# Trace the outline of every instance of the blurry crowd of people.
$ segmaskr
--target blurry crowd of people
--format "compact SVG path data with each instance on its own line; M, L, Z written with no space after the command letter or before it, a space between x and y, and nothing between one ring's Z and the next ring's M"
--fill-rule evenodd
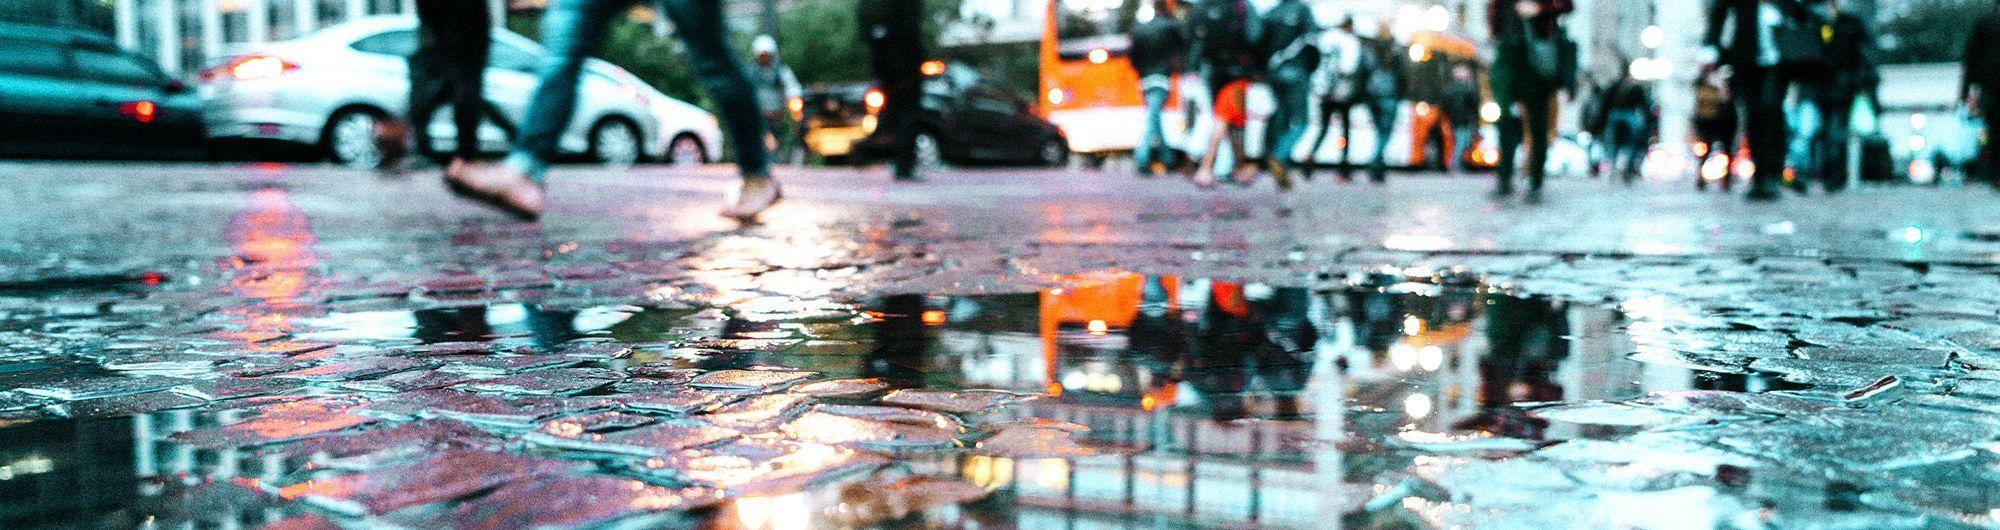
M1211 95L1215 134L1188 148L1203 155L1191 178L1201 185L1213 184L1218 173L1231 182L1247 185L1264 171L1289 190L1294 172L1310 178L1328 136L1337 137L1341 177L1364 165L1372 182L1385 181L1385 149L1411 93L1403 44L1384 22L1373 35L1361 35L1352 16L1324 29L1304 1L1282 0L1260 11L1247 0L1154 1L1154 18L1136 26L1131 51L1148 99L1147 133L1137 151L1137 168L1162 174L1168 147L1158 125L1171 80L1184 73L1203 80L1199 87ZM1722 164L1721 175L1696 175L1698 187L1715 182L1728 189L1739 166L1748 175L1750 200L1775 200L1786 187L1803 193L1813 181L1829 192L1842 190L1850 179L1855 132L1850 121L1878 108L1874 39L1867 21L1843 9L1842 0L1711 0L1706 11L1705 53L1694 82L1693 155ZM1660 105L1653 83L1622 67L1611 81L1599 84L1581 71L1578 45L1564 25L1575 7L1571 0L1488 0L1486 19L1491 40L1483 93L1473 65L1453 66L1448 83L1424 102L1439 110L1455 151L1443 157L1455 174L1478 133L1484 96L1497 107L1496 196L1514 195L1517 173L1525 172L1526 199L1536 202L1547 174L1562 95L1581 102L1594 175L1612 174L1629 184L1643 177L1648 155L1662 142ZM1991 124L1994 107L2000 15L1987 14L1966 44L1965 82L1960 95L1967 109ZM1265 123L1261 165L1242 160L1244 132L1250 113L1246 96L1257 84L1267 88L1273 101ZM1356 164L1348 146L1356 111L1366 112L1375 129L1372 156ZM1999 164L1988 141L1980 166L1990 175ZM1310 113L1317 107L1317 132L1302 160L1295 153L1315 126ZM1227 153L1239 154L1234 168L1213 168ZM1734 163L1747 150L1750 164Z

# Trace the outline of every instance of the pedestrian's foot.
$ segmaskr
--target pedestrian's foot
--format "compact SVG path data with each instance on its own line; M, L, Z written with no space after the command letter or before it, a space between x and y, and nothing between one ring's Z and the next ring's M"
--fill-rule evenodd
M908 174L898 174L893 177L893 181L900 183L920 183L925 181L925 178L915 173L910 173Z
M746 222L754 220L762 213L783 199L782 187L774 180L769 178L745 178L732 203L721 211L721 215Z
M1513 188L1502 187L1502 188L1497 189L1490 193L1490 197L1495 200L1504 200L1511 197L1513 194Z
M376 124L374 138L375 146L380 156L376 169L384 171L397 171L402 167L409 150L409 129L399 122L391 121L387 121Z
M470 169L469 164L465 159L455 159L451 160L444 170L444 175L448 182L465 180L467 171Z
M509 213L522 220L531 221L537 220L544 208L544 189L526 175L511 166L504 164L467 168L461 164L455 163L460 169L455 173L448 169L445 181L454 194L483 203Z
M1764 189L1750 191L1746 196L1747 200L1753 202L1775 202L1780 198L1780 194L1774 190Z
M1524 198L1524 202L1527 204L1541 204L1543 201L1543 194L1542 189L1537 188L1528 190Z

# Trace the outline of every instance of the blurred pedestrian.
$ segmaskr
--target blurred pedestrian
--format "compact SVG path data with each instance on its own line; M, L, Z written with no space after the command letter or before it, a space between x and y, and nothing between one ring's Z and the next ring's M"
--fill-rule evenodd
M1267 58L1268 75L1267 80L1276 101L1276 108L1265 129L1265 150L1268 168L1281 188L1290 188L1290 171L1295 164L1294 154L1308 127L1312 74L1318 67L1321 58L1316 39L1320 27L1310 7L1301 0L1281 0L1261 17L1260 55Z
M1130 61L1140 79L1141 92L1146 109L1144 132L1134 154L1134 166L1144 174L1156 176L1165 173L1170 151L1163 133L1162 112L1171 94L1175 79L1181 74L1189 44L1185 28L1175 12L1174 0L1153 0L1153 17L1135 26L1131 32Z
M916 138L922 95L922 63L928 58L922 35L923 2L907 0L861 0L858 5L857 20L862 40L869 45L871 67L884 100L874 135L886 139L889 147L893 179L900 182L917 182L923 180L918 171Z
M2000 125L2000 9L1991 9L1978 21L1966 44L1961 98L1974 115L1983 116L1987 134L1981 153L1981 170L1996 188L2000 188L2000 142L1995 139L1994 128Z
M1694 87L1695 101L1693 115L1693 128L1699 144L1695 151L1699 158L1695 182L1698 190L1705 190L1710 180L1716 180L1724 191L1729 190L1733 184L1734 161L1737 156L1738 130L1738 114L1735 104L1731 101L1726 78L1715 65L1705 65L1696 78Z
M1754 166L1748 198L1753 201L1772 201L1778 199L1788 156L1788 137L1784 103L1787 94L1787 81L1783 67L1787 53L1779 47L1777 35L1780 27L1807 17L1807 9L1797 0L1715 0L1708 10L1708 27L1704 41L1716 56L1719 64L1728 71L1731 95L1739 107Z
M1604 127L1600 133L1607 146L1605 167L1620 177L1626 185L1635 184L1640 177L1643 163L1655 135L1658 112L1650 89L1627 72L1604 92Z
M1452 79L1446 87L1438 106L1450 127L1451 134L1450 147L1445 155L1448 170L1455 176L1463 171L1467 153L1477 148L1477 133L1480 121L1481 96L1472 64L1459 63L1453 66L1451 71Z
M1364 99L1368 106L1375 134L1369 177L1372 183L1381 184L1386 182L1386 149L1393 137L1405 97L1407 79L1404 46L1395 39L1388 21L1383 19L1374 38L1365 42L1372 60L1364 88Z
M1860 18L1841 10L1843 0L1814 0L1823 7L1824 19L1820 27L1825 46L1825 68L1812 70L1799 76L1799 99L1818 115L1816 132L1803 145L1801 176L1819 180L1828 192L1841 191L1848 181L1848 149L1851 136L1850 124L1856 100L1862 94L1872 91L1877 77L1871 57L1873 39L1867 26Z
M1548 154L1553 137L1552 122L1557 93L1568 85L1574 73L1567 66L1565 47L1568 40L1560 23L1562 17L1575 9L1571 0L1490 0L1488 18L1496 49L1494 64L1489 75L1490 88L1502 111L1497 127L1500 135L1497 196L1510 196L1514 191L1514 175L1519 169L1518 153L1525 139L1527 149L1528 201L1538 203L1547 170Z
M1340 117L1340 136L1335 140L1340 151L1339 174L1342 181L1351 181L1351 159L1352 115L1354 108L1362 102L1369 75L1374 69L1370 49L1364 46L1356 30L1356 21L1349 15L1337 25L1334 31L1324 32L1319 40L1319 47L1322 53L1322 66L1316 74L1313 88L1319 106L1318 133L1307 154L1308 163L1304 177L1310 179L1319 154L1333 127L1333 118Z
M475 171L456 185L488 202L524 218L535 219L543 211L543 178L575 110L579 79L587 59L601 43L609 23L632 5L633 0L551 0L542 20L542 39L548 52L540 64L538 84L521 125L521 133L506 162L489 171ZM717 105L731 141L741 180L738 191L720 214L748 222L782 198L779 184L771 178L768 157L763 140L765 133L750 76L725 40L722 8L717 2L697 0L658 0L658 4L673 23L709 96Z
M792 161L797 154L799 145L799 134L797 120L792 106L794 102L802 102L803 92L793 70L779 59L777 41L771 35L758 35L751 43L754 64L750 68L752 79L756 86L757 98L769 137L766 143L779 161Z
M444 165L447 179L462 179L469 165L481 152L478 133L483 116L490 119L511 136L514 132L512 125L482 96L491 40L492 22L484 4L473 0L418 0L414 6L418 24L416 49L408 59L409 91L406 120L389 121L385 138L390 144L382 161L383 168L397 168L408 150L407 139L413 139L415 151ZM448 158L436 152L429 126L438 107L447 101L452 105L455 130L455 149Z
M1199 185L1208 186L1214 183L1215 166L1223 141L1228 141L1235 163L1230 173L1231 182L1247 186L1256 168L1245 162L1243 132L1247 122L1246 91L1258 73L1260 61L1255 58L1249 33L1253 12L1246 0L1204 0L1196 9L1194 25L1196 29L1195 55L1203 60L1208 88L1214 96L1214 112L1217 123L1194 179Z

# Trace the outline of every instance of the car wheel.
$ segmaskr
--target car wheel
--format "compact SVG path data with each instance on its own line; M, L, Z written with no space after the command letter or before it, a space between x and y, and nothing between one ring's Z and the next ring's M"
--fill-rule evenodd
M329 157L336 163L349 167L370 168L378 166L384 158L378 132L384 121L382 115L370 109L362 108L349 108L336 113L329 121L324 134L325 148Z
M1065 142L1060 137L1049 139L1042 148L1040 154L1040 161L1047 166L1056 167L1064 165L1069 157L1069 152Z
M682 134L675 137L670 144L668 150L668 160L672 165L684 167L701 165L707 162L706 154L703 143L697 138L688 134Z
M636 128L627 121L616 117L602 120L590 130L589 154L596 161L615 167L628 167L638 162L640 157L640 136Z
M945 163L941 145L931 133L919 133L914 140L915 148L915 156L918 167L928 169L944 167Z

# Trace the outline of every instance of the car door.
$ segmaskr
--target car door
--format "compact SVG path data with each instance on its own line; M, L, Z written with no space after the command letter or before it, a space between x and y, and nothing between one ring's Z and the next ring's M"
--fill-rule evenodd
M497 34L490 51L489 66L485 74L484 97L510 125L518 125L524 119L526 110L539 79L537 73L542 57L540 50L516 42L506 34ZM503 151L509 146L506 132L488 120L481 128L482 145L492 151Z
M975 85L964 92L962 105L958 109L956 122L959 128L955 139L971 156L982 159L1006 158L1005 152L1014 140L1004 137L1012 131L1012 116L1015 110L1010 97L989 85Z
M0 61L0 123L8 124L0 127L0 155L13 156L52 155L81 143L90 136L88 128L72 118L85 110L89 98L78 91L70 79L68 58L64 46L54 42L8 40L0 42L0 52L6 59Z

